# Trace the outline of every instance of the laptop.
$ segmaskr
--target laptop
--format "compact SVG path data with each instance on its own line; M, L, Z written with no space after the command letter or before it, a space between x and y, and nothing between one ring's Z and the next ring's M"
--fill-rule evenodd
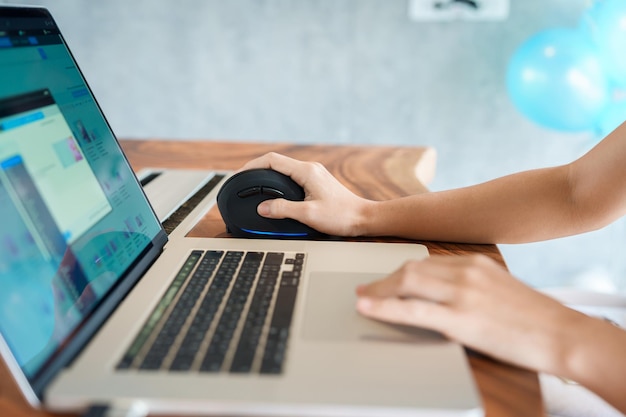
M304 416L483 415L480 399L462 347L431 331L371 321L355 313L355 285L384 277L407 260L429 256L423 245L334 241L168 237L97 104L50 13L45 8L0 6L0 336L0 352L28 403L51 412L69 412L141 410L150 414ZM201 199L205 205L213 204L220 182Z

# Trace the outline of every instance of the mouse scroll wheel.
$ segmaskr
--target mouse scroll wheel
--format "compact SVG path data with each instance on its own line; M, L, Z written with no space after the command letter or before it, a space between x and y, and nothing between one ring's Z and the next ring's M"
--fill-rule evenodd
M281 191L277 189L270 187L262 187L262 194L263 194L270 197L276 198L280 198L284 197L284 193Z
M261 187L259 186L253 186L240 191L237 194L238 197L243 198L250 197L261 193Z

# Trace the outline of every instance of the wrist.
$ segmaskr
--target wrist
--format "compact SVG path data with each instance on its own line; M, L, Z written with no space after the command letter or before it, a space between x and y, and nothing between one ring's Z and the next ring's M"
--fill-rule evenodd
M372 229L372 224L375 219L375 211L374 207L377 202L365 199L360 199L353 216L352 217L352 222L349 235L354 237L359 236L371 236L370 230Z
M590 388L603 383L604 378L611 374L610 367L614 365L613 361L606 362L607 358L620 357L626 338L626 333L621 329L601 319L586 317L577 326L577 339L571 343L564 369L562 375Z
M389 234L383 232L381 225L384 221L381 206L385 202L362 199L355 217L354 228L354 236L381 236Z

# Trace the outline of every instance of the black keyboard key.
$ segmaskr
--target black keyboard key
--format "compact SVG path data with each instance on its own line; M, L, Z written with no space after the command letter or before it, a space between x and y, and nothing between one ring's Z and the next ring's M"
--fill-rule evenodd
M181 345L181 348L172 362L172 369L180 370L184 370L191 366L187 358L193 353L191 351L196 345L191 345L192 340L204 335L210 326L215 314L228 287L243 256L243 252L227 252L208 290L202 303L198 309L198 313L195 317L186 336ZM194 357L197 351L195 348ZM206 365L203 363L202 368ZM209 366L213 368L216 366Z
M223 253L219 251L208 251L193 274L175 306L146 355L139 369L157 369L161 367L163 361L168 354L172 346L179 334L184 324L188 318L197 301ZM179 362L176 366L181 366Z
M281 281L273 313L260 371L263 374L277 374L281 372L285 356L288 336L297 294L297 283L294 285L282 285Z
M235 354L231 365L230 372L239 373L243 373L250 372L252 367L257 348L258 346L273 294L278 270L272 276L272 278L260 278L255 291ZM263 271L269 266L274 265L278 257L280 262L282 262L283 254L269 253L264 264Z
M271 253L267 253L266 258L264 265L276 265L280 266L283 262L284 257L284 253L277 253L269 252Z
M131 367L137 356L142 349L159 322L182 286L189 276L195 266L201 258L203 253L202 251L193 251L189 256L182 267L177 274L172 283L155 308L139 333L117 366L118 369L127 369Z
M291 322L297 291L297 287L291 286L281 285L279 289L272 319L271 326L282 328L283 327L288 328Z
M262 362L260 372L262 374L277 374L282 372L282 368L285 357L288 335L289 337L289 329L286 327L282 327L272 326L270 329Z
M206 354L200 366L200 371L212 372L216 372L220 370L243 310L248 299L250 291L264 255L262 252L248 252L243 261L240 272L236 279L217 326L213 337Z

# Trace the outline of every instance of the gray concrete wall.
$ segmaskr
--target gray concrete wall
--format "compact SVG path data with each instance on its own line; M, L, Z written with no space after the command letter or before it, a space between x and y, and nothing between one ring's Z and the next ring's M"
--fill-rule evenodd
M519 170L563 163L578 157L597 140L590 134L565 134L539 128L516 111L505 92L504 79L509 58L522 41L541 29L577 25L587 0L512 0L509 20L497 22L416 23L407 17L407 0L133 0L54 0L4 1L0 3L46 4L53 12L118 137L193 139L205 138L313 143L410 144L434 146L439 153L437 175L431 187L436 190L473 184ZM576 285L626 289L626 263L622 254L625 238L623 221L600 232L544 243L501 247L513 273L534 285Z

